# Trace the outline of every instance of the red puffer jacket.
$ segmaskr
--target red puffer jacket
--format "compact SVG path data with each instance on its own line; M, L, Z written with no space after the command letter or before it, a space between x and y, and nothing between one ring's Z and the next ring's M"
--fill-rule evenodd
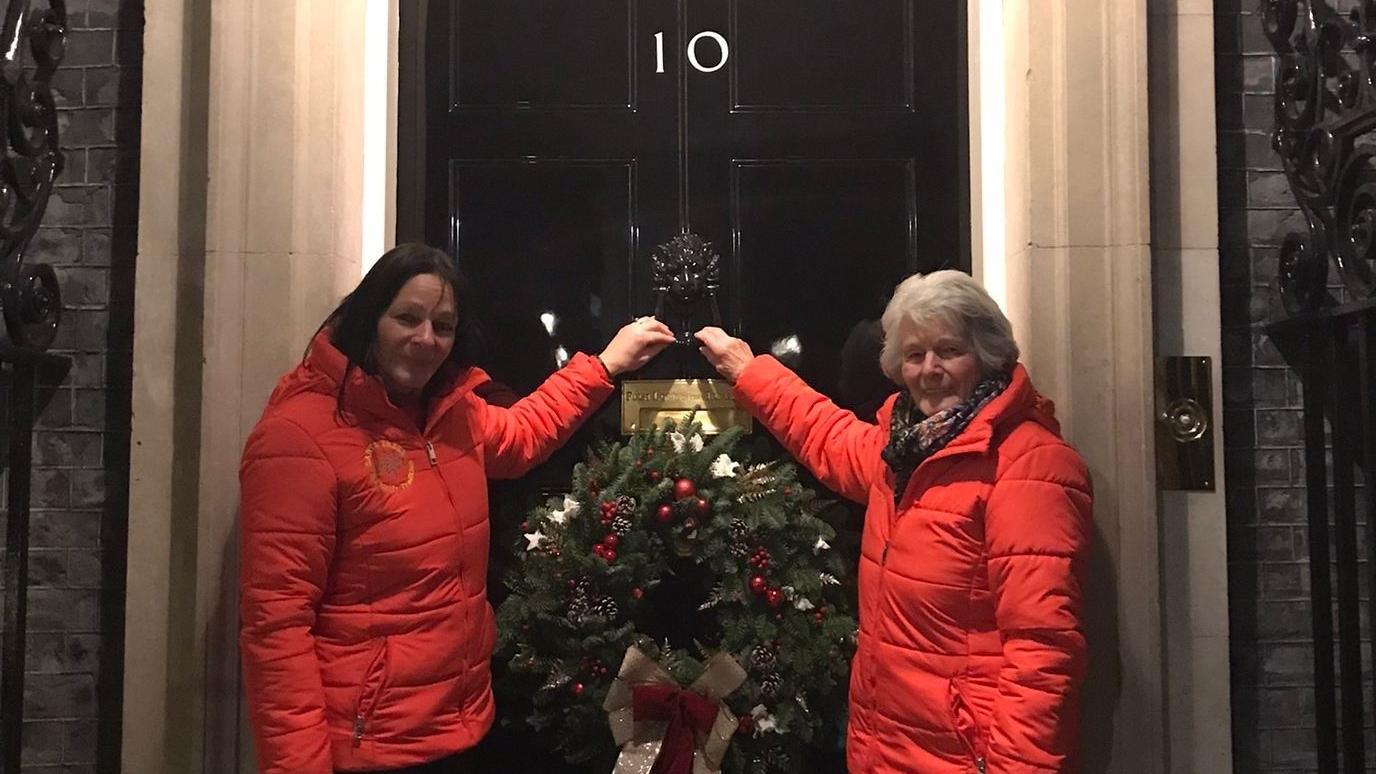
M424 431L388 400L379 379L354 370L345 393L346 421L338 418L336 397L346 360L322 333L301 365L282 379L246 445L241 468L241 640L250 713L262 772L273 774L323 774L414 765L468 748L482 739L494 719L489 664L496 629L485 589L489 539L487 477L518 477L557 448L614 389L595 358L579 355L532 394L508 409L491 406L473 393L488 378L476 368L461 372L434 402Z
M895 399L886 402L874 426L837 407L772 358L763 355L752 360L736 383L736 398L828 486L848 498L867 505L859 569L860 634L852 669L847 753L850 772L1027 774L1071 771L1077 724L1077 691L1085 670L1086 645L1081 626L1081 593L1092 530L1090 477L1079 455L1062 440L1049 402L1037 394L1020 364L1009 387L982 409L959 436L920 464L895 507L894 475L881 458Z

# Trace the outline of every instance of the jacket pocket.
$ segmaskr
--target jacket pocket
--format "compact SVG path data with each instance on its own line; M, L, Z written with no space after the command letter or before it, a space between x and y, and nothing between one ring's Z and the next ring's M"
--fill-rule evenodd
M973 710L965 699L962 690L964 680L959 675L950 679L948 691L948 703L953 729L970 757L978 774L985 774L986 769L985 756L985 746L981 737L978 723Z
M388 643L386 636L378 640L370 663L364 674L355 706L352 741L354 747L360 746L368 724L384 686L387 669Z

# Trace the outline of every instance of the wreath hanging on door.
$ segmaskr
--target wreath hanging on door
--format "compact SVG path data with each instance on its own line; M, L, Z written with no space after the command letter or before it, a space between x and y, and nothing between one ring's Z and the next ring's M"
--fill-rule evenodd
M795 467L786 463L742 464L733 457L741 431L733 429L707 441L692 424L639 431L624 442L596 448L574 471L570 493L528 513L517 560L506 582L512 593L498 611L499 649L520 692L531 700L527 722L574 764L617 756L617 771L646 771L655 759L664 771L691 771L694 763L733 772L796 771L805 745L832 746L840 737L844 688L855 642L854 593L845 562L830 545L836 533L818 514L826 505L797 481Z

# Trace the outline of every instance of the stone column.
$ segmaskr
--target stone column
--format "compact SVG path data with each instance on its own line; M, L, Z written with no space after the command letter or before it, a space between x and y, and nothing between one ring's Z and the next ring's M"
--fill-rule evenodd
M314 329L359 276L362 221L364 0L235 0L148 0L139 257L136 290L135 363L123 769L138 772L253 771L252 759L241 748L249 735L240 720L237 636L237 467L242 444L277 377L299 359Z
M980 111L980 60L1002 62L1001 94L991 105L1004 116L1003 168L990 174L979 167L987 152L972 152L973 174L1002 187L1001 198L987 184L974 192L977 227L1002 239L977 241L976 271L988 286L998 288L1023 350L1023 358L1039 390L1055 401L1064 433L1089 463L1095 488L1095 543L1086 614L1092 656L1081 725L1081 770L1143 773L1165 771L1164 690L1152 411L1152 318L1148 150L1147 23L1145 3L1120 0L1032 0L1026 3L972 3L972 138L989 140ZM980 10L1002 14L1002 25L980 24ZM980 32L1001 31L1001 41L979 40Z

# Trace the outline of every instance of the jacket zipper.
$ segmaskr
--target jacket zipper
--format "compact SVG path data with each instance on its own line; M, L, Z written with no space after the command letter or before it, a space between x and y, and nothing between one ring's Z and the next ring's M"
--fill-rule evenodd
M430 465L433 468L437 466L437 455L431 441L427 440L425 442L425 447Z
M986 762L985 758L981 756L976 758L976 766L978 774L986 774Z
M379 672L386 669L386 638L383 637L364 677L356 707L353 729L353 747L361 746L367 720L377 699L377 695L382 689L381 682L384 678L382 674L377 675L378 686L370 692L369 683L375 672Z

